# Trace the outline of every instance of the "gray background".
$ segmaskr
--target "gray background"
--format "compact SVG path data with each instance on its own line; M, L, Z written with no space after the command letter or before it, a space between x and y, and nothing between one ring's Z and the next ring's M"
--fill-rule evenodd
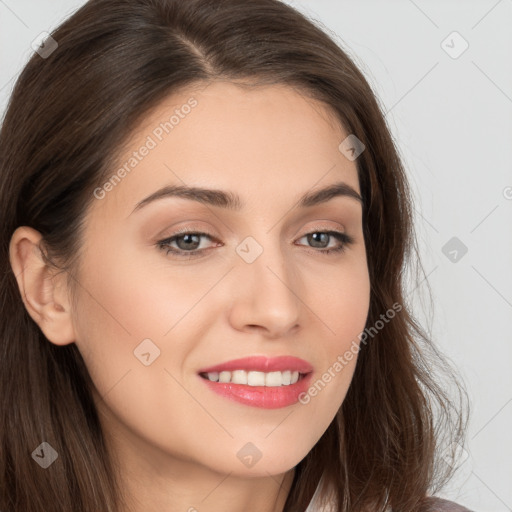
M467 443L458 473L443 495L479 512L512 511L512 372L512 143L512 0L433 1L421 0L363 1L349 0L286 0L322 24L348 51L367 76L382 105L407 167L415 199L416 227L425 275L419 286L411 280L410 290L414 299L416 315L431 327L433 337L458 368L467 386L472 404L472 414ZM32 52L31 43L42 31L50 31L85 1L73 0L0 0L0 113L4 112L15 77ZM425 299L428 283L434 298L432 308Z

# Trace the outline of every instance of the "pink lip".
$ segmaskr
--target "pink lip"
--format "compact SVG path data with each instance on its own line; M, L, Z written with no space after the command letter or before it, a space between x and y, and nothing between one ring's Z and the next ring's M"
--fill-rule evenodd
M240 370L268 372L275 371L283 371L290 370L305 374L313 371L313 367L307 361L291 356L281 356L268 358L265 356L252 356L233 360L213 366L199 370L199 373L205 373Z
M202 374L215 372L241 370L269 372L274 371L298 371L301 375L295 384L274 387L260 386L252 386L240 384L214 382L206 378L200 377L203 382L214 392L228 399L250 406L268 409L275 409L295 404L299 400L299 396L308 390L311 379L313 368L307 361L291 356L282 356L270 358L263 356L254 356L230 361L202 369L197 373Z

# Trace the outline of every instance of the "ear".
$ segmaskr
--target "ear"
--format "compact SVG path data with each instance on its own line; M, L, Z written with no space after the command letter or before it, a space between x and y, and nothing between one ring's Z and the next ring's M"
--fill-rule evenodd
M67 275L65 271L59 271L45 262L41 249L42 235L37 231L25 225L16 229L11 238L9 250L11 266L18 284L23 302L29 314L38 325L48 340L57 345L65 345L75 341L75 333L73 328L70 304L66 280Z

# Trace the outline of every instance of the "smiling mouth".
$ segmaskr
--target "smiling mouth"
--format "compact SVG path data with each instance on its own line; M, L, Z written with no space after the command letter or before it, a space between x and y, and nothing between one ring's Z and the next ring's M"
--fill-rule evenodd
M290 370L266 372L257 371L235 370L233 371L209 372L203 372L198 374L203 378L212 382L227 383L254 386L277 387L293 385L304 378L308 374Z

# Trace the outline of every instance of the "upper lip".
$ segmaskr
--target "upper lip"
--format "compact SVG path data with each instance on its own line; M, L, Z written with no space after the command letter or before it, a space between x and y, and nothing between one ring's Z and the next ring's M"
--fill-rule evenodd
M304 360L293 356L279 356L275 357L257 356L248 357L232 360L205 368L199 370L199 373L208 373L226 371L244 370L265 372L290 370L305 374L312 372L313 368L311 364Z

